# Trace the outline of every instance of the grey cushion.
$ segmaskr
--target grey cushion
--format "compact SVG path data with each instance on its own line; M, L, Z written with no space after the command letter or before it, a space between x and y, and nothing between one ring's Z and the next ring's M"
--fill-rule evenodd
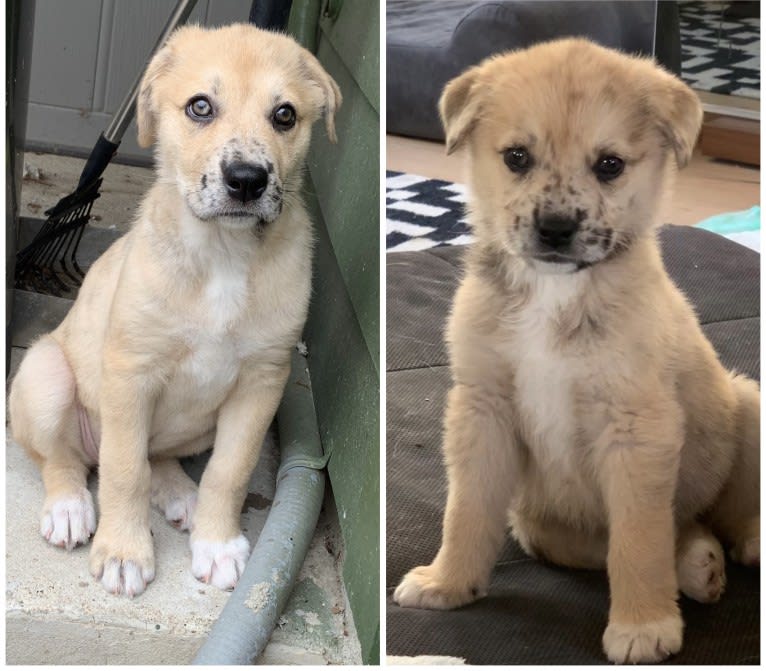
M431 561L439 548L446 484L441 455L442 412L450 381L443 331L449 305L459 280L463 248L445 247L422 252L388 254L387 270L387 474L387 653L399 655L442 654L464 657L474 664L606 664L600 643L608 612L608 586L605 572L570 570L531 560L510 540L495 570L488 597L456 611L442 612L398 608L389 597L406 570ZM759 379L759 255L720 236L698 229L665 226L660 233L667 270L696 307L706 333L724 364ZM759 572L727 563L727 590L719 604L702 605L682 597L681 605L686 623L684 648L670 663L757 663L759 659Z
M604 45L633 53L652 54L655 19L655 2L646 0L615 2L586 1L574 2L559 1L423 0L390 0L386 3L387 19L387 132L431 139L444 139L436 108L440 93L447 81L493 53L526 47L538 42L565 36L586 36Z

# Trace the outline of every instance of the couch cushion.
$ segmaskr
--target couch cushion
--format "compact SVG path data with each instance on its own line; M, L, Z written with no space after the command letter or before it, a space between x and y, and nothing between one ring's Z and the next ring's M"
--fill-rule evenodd
M387 132L431 139L444 139L437 112L437 100L446 82L470 66L495 53L527 47L537 42L573 35L586 36L608 47L619 48L627 52L651 55L654 37L655 1L632 0L615 3L592 1L568 2L564 1L454 0L390 0L386 3L387 41Z

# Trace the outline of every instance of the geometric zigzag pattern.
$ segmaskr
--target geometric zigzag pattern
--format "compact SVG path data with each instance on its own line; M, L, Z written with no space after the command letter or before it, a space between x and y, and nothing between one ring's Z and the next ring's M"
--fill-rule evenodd
M473 239L465 218L466 186L436 179L431 179L411 174L388 171L386 178L386 248L388 252L422 250L447 245L462 245L471 243ZM738 229L730 223L728 235L723 236L760 252L760 238L758 230L750 230L751 226Z
M680 20L682 59L682 78L693 88L721 94L760 98L760 18L726 18L721 14L729 3L693 1L680 3Z
M469 244L472 240L465 218L464 205L466 201L466 191L463 185L414 175L388 171L386 179L386 251L413 251L446 245Z

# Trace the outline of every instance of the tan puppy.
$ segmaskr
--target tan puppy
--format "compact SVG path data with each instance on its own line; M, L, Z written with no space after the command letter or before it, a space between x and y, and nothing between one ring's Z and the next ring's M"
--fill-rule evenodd
M188 26L177 31L150 63L141 85L137 111L139 140L145 147L156 141L157 181L146 197L134 227L93 265L68 316L55 331L39 340L28 352L12 385L9 404L13 434L40 466L46 491L40 530L51 543L71 549L96 531L90 555L90 570L109 592L138 595L155 576L154 555L149 522L150 497L176 526L191 530L192 570L197 578L229 590L238 580L250 550L239 526L240 511L264 435L276 410L289 371L290 355L303 327L310 295L312 230L298 191L312 124L324 113L330 138L335 139L333 120L342 96L314 56L287 37L241 24L214 30ZM214 450L198 488L184 473L176 458L202 451L214 443ZM99 524L85 483L88 469L99 464Z
M662 194L673 170L688 163L702 119L701 103L689 88L648 60L628 57L580 39L567 39L488 59L449 83L440 102L449 152L466 145L470 178L470 218L476 237L447 330L454 384L447 403L444 447L449 483L442 546L432 565L411 570L393 595L401 606L453 609L486 593L493 565L503 545L509 506L513 533L528 553L568 566L608 568L612 605L603 644L610 661L655 662L681 649L683 624L677 603L678 589L700 601L717 601L724 587L724 555L718 539L731 548L732 558L747 563L759 562L759 390L755 382L726 372L698 325L693 309L665 273L654 231Z

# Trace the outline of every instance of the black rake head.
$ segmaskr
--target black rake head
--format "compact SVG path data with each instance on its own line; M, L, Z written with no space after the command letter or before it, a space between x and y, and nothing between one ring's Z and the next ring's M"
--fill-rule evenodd
M77 250L89 219L93 203L100 197L99 189L103 179L100 178L60 200L55 206L44 213L49 217L29 245L18 252L16 258L15 283L16 288L59 296L70 293L80 287L85 274L78 264L76 258Z

